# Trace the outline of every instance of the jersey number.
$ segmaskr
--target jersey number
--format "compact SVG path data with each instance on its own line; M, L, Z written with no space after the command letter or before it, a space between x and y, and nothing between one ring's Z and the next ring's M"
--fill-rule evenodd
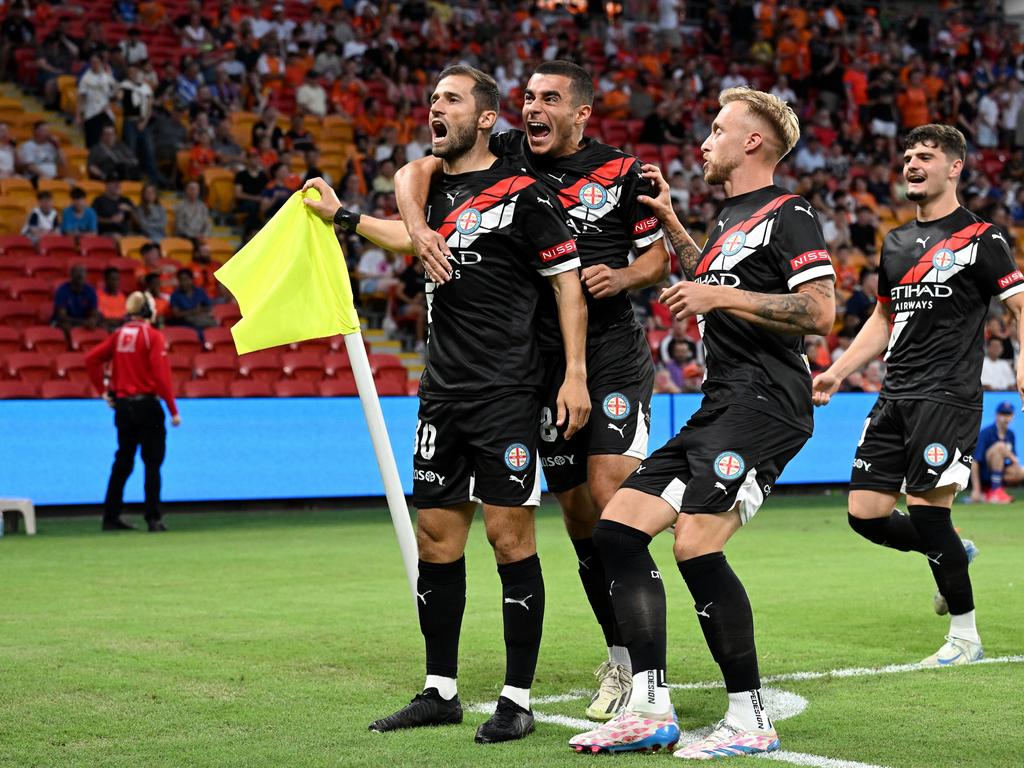
M414 454L418 452L423 459L428 461L434 456L436 445L436 428L432 425L417 421L416 440L414 447Z
M540 436L543 441L548 442L554 442L558 436L557 427L554 425L552 409L548 407L542 408L541 417Z

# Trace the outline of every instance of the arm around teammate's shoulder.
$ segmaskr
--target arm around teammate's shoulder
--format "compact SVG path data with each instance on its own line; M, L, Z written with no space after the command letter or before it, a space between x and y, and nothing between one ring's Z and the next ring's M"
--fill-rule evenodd
M851 374L883 353L888 346L891 333L889 311L886 303L879 300L874 311L858 332L851 344L831 366L814 379L812 397L815 405L827 405L832 395L836 393L844 380Z

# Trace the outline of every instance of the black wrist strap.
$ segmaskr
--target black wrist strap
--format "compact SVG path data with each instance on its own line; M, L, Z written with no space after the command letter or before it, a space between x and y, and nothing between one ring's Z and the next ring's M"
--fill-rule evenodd
M343 208L339 208L333 218L334 225L346 232L355 232L360 220L361 214L349 211Z

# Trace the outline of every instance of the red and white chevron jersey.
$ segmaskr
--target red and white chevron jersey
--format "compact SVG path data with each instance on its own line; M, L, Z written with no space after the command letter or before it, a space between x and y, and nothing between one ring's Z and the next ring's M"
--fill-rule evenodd
M558 210L537 202L538 181L499 159L490 169L458 175L445 175L431 185L425 214L430 227L445 237L452 255L453 278L440 286L427 281L428 335L425 370L419 393L425 399L458 399L495 396L511 390L539 389L542 384L536 318L540 291L552 293L546 278L581 266L575 242Z
M627 267L632 248L644 249L663 237L660 222L648 207L637 202L637 196L651 191L651 184L640 175L640 163L637 158L596 140L584 138L584 147L570 156L549 158L531 153L525 132L518 130L510 130L491 136L491 150L542 181L552 191L546 204L565 209L569 228L576 238L582 267L605 264L614 269ZM627 292L598 301L585 291L588 305L589 335L595 336L608 327L619 324L629 327L635 322Z
M695 273L695 282L733 287L757 293L788 294L808 280L836 277L816 213L805 199L773 185L727 199L716 226L705 245ZM811 433L813 427L810 374L803 352L803 337L776 333L721 311L713 311L699 320L707 358L707 376L702 389L705 397L701 407L708 410L738 403L763 412Z
M983 359L983 330L991 296L1003 300L1024 290L1024 279L1001 232L961 206L956 211L940 219L924 223L914 220L887 233L882 247L879 280L879 301L888 306L893 327L886 356L887 370L880 396L889 399L926 399L981 410L982 404L981 370Z

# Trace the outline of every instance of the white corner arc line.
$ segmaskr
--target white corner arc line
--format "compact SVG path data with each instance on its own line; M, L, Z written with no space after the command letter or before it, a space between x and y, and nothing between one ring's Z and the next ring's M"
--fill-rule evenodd
M919 671L933 668L925 667L918 663L891 665L874 668L857 667L831 670L822 672L801 672L787 673L762 677L762 684L836 678L864 677ZM673 683L668 686L674 689L684 690L724 688L724 682L717 680L691 683ZM1000 657L987 658L974 662L970 666L979 664L1024 663L1024 655L1009 655Z

